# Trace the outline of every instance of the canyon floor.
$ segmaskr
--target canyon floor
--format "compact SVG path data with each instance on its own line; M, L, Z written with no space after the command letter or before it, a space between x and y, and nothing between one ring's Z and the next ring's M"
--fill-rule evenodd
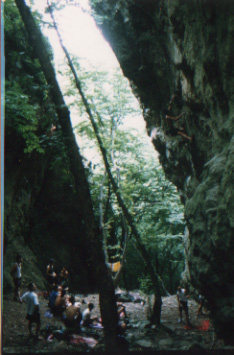
M204 351L223 351L233 353L234 348L225 346L221 340L216 339L212 324L207 313L197 318L198 303L191 299L188 301L190 318L192 325L192 329L186 329L185 323L178 323L178 309L176 295L167 297L163 297L162 314L162 326L159 330L150 326L146 316L146 309L147 305L131 302L124 302L129 320L128 327L124 336L128 343L128 347L129 351L137 352L150 351L188 352L189 351L197 353ZM41 312L41 333L40 340L36 340L28 336L27 322L25 318L26 312L26 305L12 300L12 295L5 295L3 299L2 338L3 354L38 353L59 353L63 354L69 352L98 352L103 353L104 346L102 329L90 329L82 328L81 334L68 339L63 338L64 325L61 321L55 318L47 318L45 315L48 309L47 305L48 301L43 296L42 292L38 292ZM82 310L85 308L88 302L93 302L95 306L93 314L99 316L98 295L94 294L91 295L78 295L80 300L84 300L85 304L82 304ZM141 296L137 292L130 292L134 297Z

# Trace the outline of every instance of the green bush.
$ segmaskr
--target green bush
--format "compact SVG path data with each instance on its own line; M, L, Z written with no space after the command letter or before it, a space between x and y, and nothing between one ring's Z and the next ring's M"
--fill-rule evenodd
M140 287L139 287L142 292L146 294L153 294L153 285L151 280L149 276L148 275L146 276L142 276L138 278L139 283L140 285Z

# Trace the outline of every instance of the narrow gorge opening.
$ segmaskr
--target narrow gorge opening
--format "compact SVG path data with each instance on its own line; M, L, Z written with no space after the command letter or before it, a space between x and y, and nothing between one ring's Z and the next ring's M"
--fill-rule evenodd
M215 103L210 97L227 97L228 87L222 69L216 81L211 75L205 54L202 59L193 44L201 33L196 33L196 21L202 23L210 22L206 36L200 38L201 50L217 50L207 38L216 30L217 39L224 23L204 19L203 9L196 6L194 2L186 6L175 0L169 4L148 1L142 4L116 2L113 7L109 1L91 1L92 11L86 2L62 2L33 4L34 20L23 0L17 0L4 3L6 72L5 83L5 201L4 260L4 294L6 302L13 290L11 269L17 253L23 257L22 272L22 291L33 280L41 292L49 287L45 271L51 257L55 259L56 273L64 266L69 270L69 294L76 294L76 300L90 301L99 294L100 300L95 299L95 305L102 318L103 339L101 334L95 349L102 349L103 340L107 350L127 348L131 350L156 349L195 349L198 336L209 329L202 341L202 348L225 346L222 341L230 342L229 332L231 321L230 312L218 304L229 304L232 287L229 277L231 255L230 212L225 214L224 200L229 205L231 194L229 187L221 199L221 191L231 180L231 149L228 144L232 129L227 129L228 115L224 108L226 100ZM179 284L189 293L190 322L186 319L186 325L176 323L179 313L176 297ZM130 302L129 313L124 343L119 340L118 306L116 292L121 302ZM196 318L200 294L205 301L206 311L204 319ZM175 341L177 335L187 328L191 330L192 346L188 335L184 343ZM99 27L112 46L117 59L101 35L89 13L93 15ZM221 286L217 288L217 281L224 269L228 270ZM219 228L227 233L226 244L221 243ZM9 333L6 327L4 347L9 350ZM222 255L226 263L219 270L216 265ZM138 338L144 336L150 327L146 342ZM222 117L223 123L217 126L216 117ZM225 82L225 92L221 92L221 79ZM214 15L215 5L206 8ZM155 336L159 328L163 331L163 336ZM138 334L133 330L139 326L142 331ZM42 39L38 25L46 36ZM187 18L195 18L193 23L187 22ZM214 332L220 337L217 341L213 337ZM13 304L5 303L8 310ZM227 35L226 53L229 47ZM47 301L41 299L44 308ZM222 289L228 291L224 297ZM223 200L218 206L217 199Z

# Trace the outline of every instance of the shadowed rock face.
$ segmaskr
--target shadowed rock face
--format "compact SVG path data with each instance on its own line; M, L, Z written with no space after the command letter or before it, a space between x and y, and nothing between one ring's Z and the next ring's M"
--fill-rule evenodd
M231 39L233 30L231 23L234 3L228 0L218 1L181 1L177 0L167 1L104 0L100 2L93 0L93 8L97 16L97 21L106 38L110 43L119 61L125 75L129 80L134 92L141 102L148 132L160 156L160 160L167 176L178 188L185 205L185 214L189 231L189 262L191 282L206 298L213 317L217 332L228 342L233 342L231 332L234 315L233 304L233 224L234 226L232 186L234 180L233 167L233 110L231 89L233 82L231 78ZM181 117L176 122L165 115L176 117L182 113Z

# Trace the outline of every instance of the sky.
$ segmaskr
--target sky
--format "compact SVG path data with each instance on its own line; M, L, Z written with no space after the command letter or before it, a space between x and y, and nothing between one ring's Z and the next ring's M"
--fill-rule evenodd
M83 11L79 8L74 6L68 6L59 12L57 10L54 14L65 45L70 52L82 58L84 58L88 61L107 70L111 70L119 65L115 56L108 43L104 39L100 31L97 27L92 17L88 13ZM54 50L56 61L60 60L63 56L62 51L58 42L56 33L53 30L45 29L43 31L49 38ZM46 5L46 0L36 0L34 6L42 15ZM87 11L89 10L88 0L82 0L82 8ZM48 15L46 17L50 22L50 16Z
M73 6L68 6L60 11L55 11L54 15L65 46L70 54L77 56L82 65L88 66L89 64L96 67L101 70L105 70L111 72L118 68L119 64L110 46L101 33L101 32L96 25L94 19L87 12L83 12L80 8ZM52 46L54 54L54 59L57 70L64 59L64 55L59 43L56 32L47 26L43 26L42 29L44 34L48 37L49 41ZM48 14L44 14L44 10L46 7L46 0L34 0L33 8L38 10L43 15L45 20L51 22L51 18ZM89 10L88 0L82 0L82 8Z
M87 68L91 65L101 70L112 72L119 67L119 64L114 53L96 25L94 20L88 12L90 10L88 0L81 0L83 11L78 7L72 6L66 6L62 11L54 11L54 15L65 46L70 54L79 57L79 63ZM55 66L57 70L57 77L62 89L67 80L63 75L59 74L59 70L64 62L64 54L61 48L55 31L47 26L43 26L41 29L48 38L53 49ZM140 113L136 118L126 118L125 125L128 129L134 128L144 135L146 135L145 121ZM44 13L46 6L46 0L33 0L34 4L28 4L42 14L45 21L51 22L51 19L49 15ZM79 119L76 112L71 110L71 116L72 124L75 125ZM78 145L82 146L81 138L77 137ZM136 106L140 107L138 102L134 97ZM94 159L94 154L90 157L90 159Z

